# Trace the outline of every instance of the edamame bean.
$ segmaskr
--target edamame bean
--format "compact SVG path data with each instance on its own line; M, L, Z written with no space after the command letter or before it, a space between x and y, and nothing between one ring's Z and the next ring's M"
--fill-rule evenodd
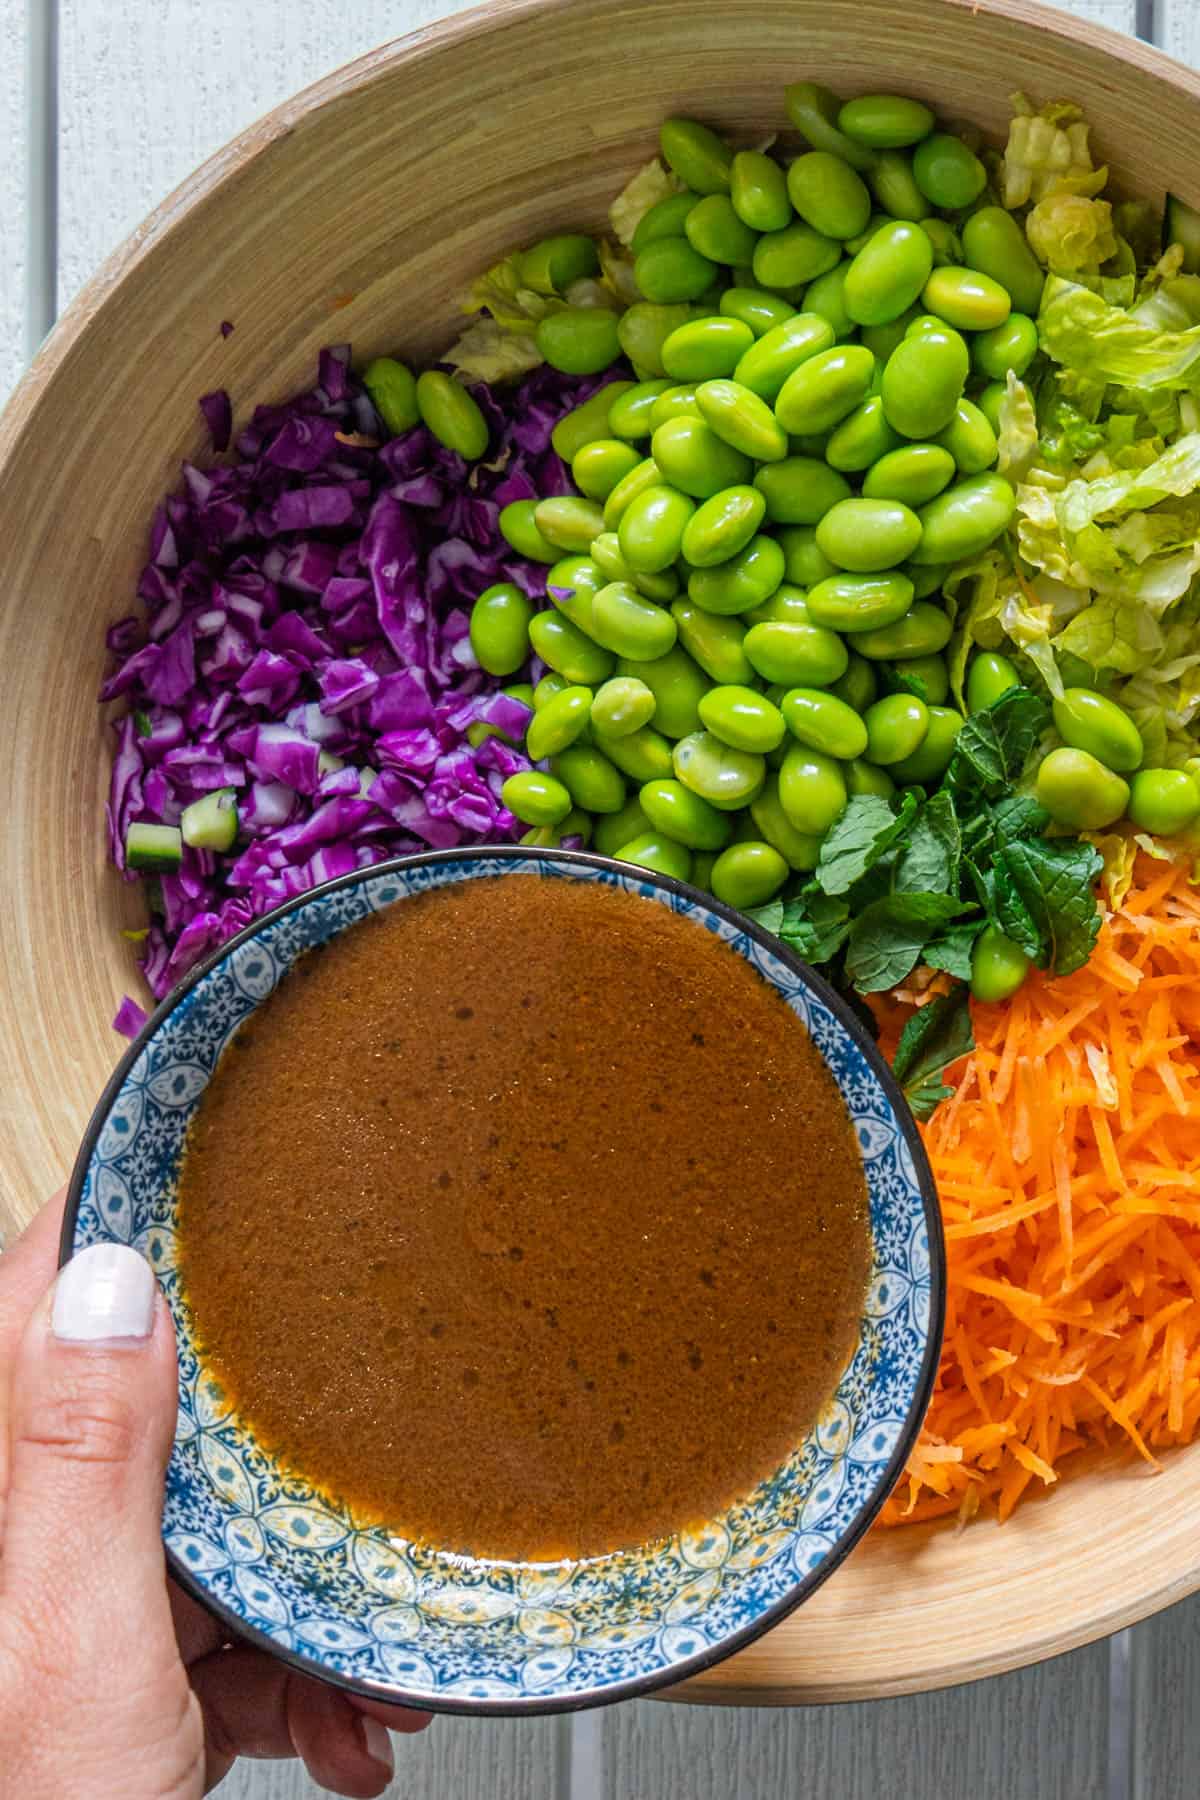
M658 734L675 740L699 729L699 701L710 685L703 672L678 643L670 651L653 660L623 659L618 663L617 675L639 679L651 690L656 702L654 724Z
M616 856L621 847L650 830L650 823L641 807L640 800L635 797L627 800L618 813L600 816L595 822L592 843L594 850L606 856Z
M840 568L859 573L869 573L892 569L905 560L920 540L921 524L916 514L900 501L854 497L838 502L816 526L817 543L825 555ZM815 614L819 622L830 623Z
M650 243L663 238L684 236L687 216L701 196L688 190L670 195L651 206L642 217L634 231L630 247L635 256Z
M883 369L882 386L883 409L889 425L904 437L919 439L931 438L951 423L969 371L969 356L965 342L957 332L947 327L937 331L930 329L908 337L894 351Z
M844 290L845 307L851 319L863 326L880 327L898 320L916 301L929 277L933 264L933 252L928 236L915 224L898 220L884 225L856 255L847 272Z
M919 144L913 154L913 172L919 189L934 206L947 211L959 211L973 204L986 185L987 176L984 166L962 139L946 133L932 133Z
M844 775L838 762L823 752L795 742L788 747L778 773L779 801L785 816L798 831L810 836L822 836L845 810L847 795Z
M881 368L898 344L904 340L909 325L916 315L915 308L910 307L900 314L898 318L883 325L861 327L860 342L876 356L877 366Z
M528 726L526 734L526 750L531 760L536 762L555 755L567 748L579 738L589 723L593 697L590 689L582 686L569 686L557 694L541 709L535 713Z
M969 476L981 473L995 464L998 453L998 443L996 431L981 407L964 397L959 398L952 421L938 434L937 443L950 453L960 474Z
M614 438L626 441L636 441L650 436L653 429L652 414L656 401L673 386L664 376L635 384L626 384L624 392L613 401L608 417L608 426Z
M899 95L864 95L846 102L838 114L838 128L857 142L878 150L907 147L916 144L933 130L935 121L932 111L924 103Z
M918 507L934 497L948 485L957 470L953 457L947 449L931 443L910 443L885 453L871 465L864 479L862 493L864 498L897 500L910 507Z
M581 234L562 234L544 238L519 255L518 260L521 284L545 295L561 295L573 282L595 275L599 266L596 245L591 237Z
M674 488L663 485L649 487L634 498L623 512L618 525L618 540L622 556L633 570L654 574L664 570L674 563L679 554L685 530L695 511L694 503Z
M838 340L848 337L855 331L855 323L850 317L845 305L844 289L850 263L843 261L811 283L804 292L803 311L826 319Z
M1078 830L1101 830L1116 822L1126 811L1130 796L1129 784L1107 768L1087 751L1068 747L1050 751L1038 768L1035 787L1037 799L1056 823Z
M875 371L875 358L861 345L842 345L818 353L802 363L787 377L775 403L776 418L788 433L815 433L830 430L866 399Z
M662 358L667 374L679 381L703 382L732 373L743 355L755 342L752 330L740 320L715 314L702 319L695 319L674 330L662 345Z
M650 422L653 430L669 419L687 415L699 416L696 401L697 384L693 382L669 386L656 400L651 411Z
M517 772L506 779L501 788L501 803L520 821L531 826L551 826L566 818L572 807L571 795L564 784L553 776L534 770Z
M619 812L626 800L625 784L618 769L593 745L572 744L551 759L551 772L569 792L574 804L593 814L606 814Z
M958 736L964 722L962 715L952 708L929 704L927 733L916 751L892 766L893 777L900 785L923 784L940 780L950 762Z
M973 998L984 1003L997 1003L1010 999L1022 985L1030 969L1030 960L1019 946L996 926L986 925L973 946L971 958L971 990Z
M725 290L720 299L719 310L725 316L737 318L749 325L757 339L795 314L796 308L779 296L754 287L736 286Z
M1009 525L1015 510L1015 494L1010 484L1001 475L981 474L957 483L919 510L923 537L911 557L915 565L961 561L974 556L987 547Z
M721 614L741 614L760 604L772 594L784 578L785 562L783 550L773 538L758 534L730 559L713 567L693 569L688 581L688 597L704 610Z
M1025 374L1038 351L1039 343L1036 323L1027 316L1013 311L1004 323L978 333L971 345L973 362L978 372L992 380L1005 381L1010 370L1019 377Z
M697 251L685 237L658 239L649 244L637 255L634 265L634 279L638 289L648 302L669 305L698 300L712 285L717 273L717 264Z
M744 150L734 154L730 172L730 198L738 216L753 232L760 233L782 229L791 221L792 213L784 171L772 157L760 151Z
M634 383L624 380L610 382L561 418L552 430L551 443L556 453L571 466L581 450L593 442L610 439L614 435L609 424L609 413L614 404L634 387Z
M742 221L728 193L704 197L690 210L685 223L685 236L693 248L714 263L727 266L746 265L751 262L759 235Z
M1000 284L981 272L955 266L942 266L933 270L922 292L922 302L929 311L957 328L975 331L987 331L1003 324L1011 313L1010 295Z
M766 696L749 687L740 685L722 685L709 688L699 702L699 716L704 727L723 742L739 749L765 754L784 741L785 730L784 715Z
M861 634L888 626L900 618L909 610L912 600L912 583L907 577L896 571L883 573L853 574L835 574L819 582L809 589L807 600L811 616L816 624L831 630Z
M900 660L893 665L893 673L909 691L916 691L931 709L943 705L949 694L949 675L944 657L937 653ZM919 688L913 687L913 683L919 684Z
M778 231L766 233L759 237L752 260L753 277L760 286L787 291L810 282L835 266L840 259L841 247L838 241L819 232L803 221L797 220Z
M868 733L863 720L846 702L830 692L804 687L790 689L782 703L782 716L791 734L802 743L843 761L862 756L867 747Z
M1128 773L1137 769L1143 760L1144 748L1140 732L1128 714L1113 701L1088 688L1070 686L1052 705L1055 727L1066 744L1073 748L1087 751L1109 768L1119 773Z
M684 304L657 304L644 299L628 307L619 320L618 333L622 350L639 372L650 378L665 376L665 369L661 359L662 345L671 332L691 317L691 308ZM626 437L634 434L619 427L615 417L610 413L610 426L615 436ZM666 245L681 244L688 255L695 256L684 240L661 240Z
M663 475L652 456L644 459L616 484L605 501L603 508L603 524L608 532L617 532L621 518L634 499L651 488L663 484Z
M648 831L620 847L616 854L618 860L685 882L690 879L692 868L692 857L685 847L659 833Z
M639 595L632 585L624 582L612 582L600 589L593 600L591 634L597 644L619 656L648 662L666 653L674 645L677 633L676 623L669 612Z
M961 264L961 244L952 227L946 220L935 217L926 217L921 220L922 229L930 239L934 256L934 265L938 267L950 264Z
M625 736L652 722L655 712L655 695L644 682L634 677L617 675L602 684L591 700L590 718L598 731L613 737Z
M808 624L813 623L807 604L807 598L803 590L785 582L764 602L742 615L747 626L768 622L780 621Z
M577 452L571 464L571 473L575 484L586 497L602 503L621 479L635 468L641 459L635 447L631 444L615 438L602 438L591 441Z
M913 754L922 744L929 728L929 708L914 695L894 693L877 700L867 711L864 721L867 733L867 755L870 761L881 766L897 764Z
M559 550L547 540L537 526L534 515L538 502L531 499L513 501L502 508L498 516L499 530L512 549L527 559L551 564L559 561Z
M617 314L603 306L576 307L568 306L547 315L538 322L534 335L537 347L547 364L564 374L586 375L600 372L616 359L620 352Z
M751 822L760 839L773 847L793 870L810 871L818 865L821 838L798 831L785 814L779 800L778 773L772 772L767 776L763 789L750 806Z
M928 202L919 189L913 176L910 158L896 149L880 152L869 178L872 193L884 213L895 219L915 223L924 223L931 210Z
M816 543L815 527L808 525L791 525L778 530L776 536L785 557L785 579L806 590L838 572Z
M973 713L986 709L1012 688L1020 685L1020 678L1014 664L1006 657L997 653L979 652L973 658L968 668L965 688L968 711Z
M837 123L841 109L841 102L830 90L810 82L798 82L785 87L784 98L785 108L791 122L813 148L832 152L860 171L870 169L874 160L874 152L841 130Z
M651 442L652 456L665 481L694 498L704 500L730 486L747 484L752 468L749 459L726 442L701 418L686 416L667 421L656 429Z
M824 237L837 240L853 238L865 229L871 213L871 196L861 176L838 155L822 150L813 150L796 158L788 167L787 178L787 195L800 218Z
M887 215L881 212L873 212L864 231L854 238L845 241L843 247L845 255L851 259L856 256L871 238L888 223Z
M686 561L697 568L710 567L726 561L735 555L751 540L763 518L765 507L764 496L757 487L735 486L723 490L699 506L688 521L682 535L681 549Z
M888 772L860 758L852 760L845 765L844 776L849 796L870 795L887 800L895 791L896 784Z
M815 525L834 505L851 496L850 484L841 473L829 468L823 460L809 456L791 456L777 463L759 469L753 483L764 497L767 520L776 524Z
M492 585L479 595L472 608L469 621L470 642L479 666L491 675L502 676L514 673L529 657L529 624L533 614L533 605L515 584L506 582Z
M547 611L535 615L530 621L529 634L532 648L542 661L563 676L571 685L596 686L613 672L614 658L583 633L568 619L555 612ZM529 821L535 824L548 821Z
M734 380L768 402L774 402L791 372L819 353L833 347L835 340L833 329L827 320L815 314L799 313L766 331L739 361L734 371Z
M674 747L672 758L675 776L687 788L722 811L731 811L749 804L763 787L767 767L761 755L729 746L706 731L698 731L679 740Z
M931 565L926 568L918 568L911 561L904 566L903 571L914 584L914 599L921 599L940 592L949 569L949 565L943 564Z
M848 653L842 639L834 632L818 625L783 622L768 622L753 626L745 635L744 651L754 670L765 680L790 688L796 686L829 686L845 673L848 663Z
M426 370L416 380L416 399L422 422L443 446L471 461L480 459L487 451L489 439L487 423L477 403L468 391L448 374L437 370Z
M733 154L712 129L693 120L671 116L660 125L660 148L664 161L694 194L705 195L729 192Z
M557 848L572 836L580 837L585 847L590 840L592 832L592 821L588 815L575 807L567 816L556 825L531 828L518 839L522 845L545 848Z
M1002 410L1006 399L1006 383L997 381L988 384L981 390L977 397L978 408L997 436L1002 428L1001 423Z
M372 360L364 371L362 379L377 413L390 436L398 436L418 423L420 416L414 375L402 361L388 357L379 357Z
M962 225L963 261L970 267L990 276L1004 287L1018 312L1035 318L1039 310L1045 275L1030 247L1017 217L1000 206L987 206L973 213Z
M747 909L763 905L780 890L789 872L788 864L780 852L766 842L747 840L732 844L715 859L710 876L710 888L715 898L734 908Z
M693 850L719 851L729 842L732 826L728 813L718 809L673 777L645 783L640 790L639 801L652 829Z
M539 711L557 695L571 685L566 678L554 670L550 670L539 681L533 691L532 702L535 711Z
M868 468L890 450L897 448L903 442L886 420L881 397L876 394L867 398L837 426L828 439L825 454L828 463L835 469L846 472L859 472Z
M935 654L944 648L951 635L951 622L945 611L930 603L919 601L894 622L858 633L855 638L855 651L874 661L894 661Z
M760 462L780 461L786 458L788 447L787 435L777 421L769 405L750 389L735 380L713 379L703 381L696 391L696 403L699 413L722 440L744 454Z
M606 531L593 540L589 556L604 579L630 581L646 598L662 603L670 602L678 593L678 579L673 570L669 569L657 574L634 571L621 554L618 533ZM596 586L603 585L603 579Z
M687 598L681 597L673 603L671 610L677 624L679 643L711 680L727 684L748 684L755 679L755 671L744 651L745 627L739 619L708 613Z
M574 496L560 495L538 501L534 509L534 523L547 542L564 550L582 553L586 551L594 538L604 530L605 520L602 509L595 502Z
M847 670L832 686L831 692L857 713L862 714L877 696L877 679L873 665L854 652L850 652Z
M1191 827L1200 815L1200 787L1189 771L1178 769L1144 769L1131 776L1128 816L1137 829L1159 836L1173 836Z

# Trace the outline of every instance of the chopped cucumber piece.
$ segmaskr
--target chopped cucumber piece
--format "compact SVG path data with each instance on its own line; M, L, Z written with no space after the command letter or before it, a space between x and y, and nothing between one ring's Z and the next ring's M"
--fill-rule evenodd
M1164 236L1168 245L1179 242L1184 250L1183 271L1193 274L1200 273L1200 212L1173 195L1167 194L1164 227Z
M238 818L234 790L227 788L212 791L188 806L181 815L182 840L191 847L215 851L226 851L232 847L237 834Z
M125 846L126 863L129 868L170 872L178 869L182 859L183 840L181 830L177 827L135 822L128 827Z

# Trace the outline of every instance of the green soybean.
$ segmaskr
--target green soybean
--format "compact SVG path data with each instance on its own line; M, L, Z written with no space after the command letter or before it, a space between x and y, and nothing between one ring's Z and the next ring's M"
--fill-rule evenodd
M873 665L855 652L851 652L845 673L832 685L831 692L857 713L862 714L877 696L877 678Z
M704 727L723 742L739 749L765 754L783 741L785 733L784 715L766 696L749 687L738 685L719 685L708 689L699 702L699 716Z
M700 505L688 520L682 535L682 552L688 563L698 568L717 565L736 555L753 537L763 519L765 508L764 496L757 487L741 485L725 489Z
M908 336L894 351L883 369L882 390L883 410L890 426L904 437L918 439L931 438L951 423L969 371L969 352L960 334L949 327Z
M1144 745L1138 728L1128 714L1113 701L1088 688L1070 686L1052 705L1055 728L1069 747L1088 751L1109 768L1119 773L1128 773L1137 769L1143 760Z
M788 440L767 402L736 380L710 379L702 382L696 391L696 403L699 413L720 438L738 451L760 462L780 461L787 457Z
M487 452L489 439L487 423L478 405L469 392L449 375L439 370L427 370L416 379L416 399L422 422L440 443L470 461L478 460Z
M779 230L762 234L756 245L751 265L755 282L762 286L786 291L810 282L834 267L841 258L841 246L838 241L823 234L800 219Z
M593 735L597 745L628 778L640 784L672 773L671 745L666 737L652 726L644 726L633 732L613 738L594 730Z
M554 777L531 769L510 775L501 786L501 800L503 805L524 823L533 826L551 826L566 818L572 807L571 795L563 783Z
M803 311L826 318L838 341L852 335L856 327L846 308L844 290L850 263L843 261L814 281L806 288L803 299Z
M641 459L633 445L618 439L601 438L581 447L571 463L572 478L579 489L588 499L603 502L619 481L634 468Z
M551 670L541 678L533 691L532 702L535 711L540 710L558 694L564 691L570 684L567 679L556 671Z
M1026 315L1014 312L1002 323L978 333L971 345L973 363L978 372L991 380L1005 380L1010 371L1019 377L1026 372L1038 352L1039 342L1036 323Z
M599 266L596 245L591 237L581 234L562 234L544 238L518 256L521 284L545 295L561 295L573 282L596 274Z
M650 823L641 807L640 800L635 797L628 800L617 813L599 816L595 822L591 847L602 855L615 856L621 847L650 830Z
M587 375L597 373L608 367L620 353L617 314L603 306L575 307L567 306L542 318L533 333L537 347L547 364L560 372L573 375Z
M722 811L731 811L748 804L759 792L765 779L766 765L761 755L724 744L708 731L698 731L679 740L674 747L672 758L675 776L684 786Z
M633 570L653 574L667 569L678 557L686 528L695 511L694 503L673 487L662 485L647 488L635 497L622 513L618 526L618 540L622 556Z
M930 205L918 187L912 172L911 159L894 148L880 153L869 177L871 191L883 212L895 219L913 223L924 223L930 212Z
M767 777L763 788L749 807L751 822L760 839L773 847L793 870L810 871L818 865L821 837L802 833L791 823L780 804L778 776L772 771Z
M703 382L731 374L744 354L756 342L749 326L736 319L714 314L705 318L692 320L674 330L662 345L662 361L668 375L681 382Z
M844 775L838 762L823 752L804 744L794 743L787 750L778 772L780 806L789 821L799 832L813 836L822 836L844 811L848 799Z
M559 495L540 500L534 508L534 523L548 543L566 551L585 552L594 538L604 530L605 520L602 509L593 501L570 495Z
M1125 814L1130 797L1130 785L1085 750L1066 747L1051 751L1042 761L1037 772L1035 787L1037 799L1056 823L1078 830L1103 830Z
M914 753L925 739L929 725L929 708L913 694L895 693L883 697L872 704L864 718L867 735L867 756L871 762L883 766L897 764Z
M935 120L931 109L920 101L897 95L864 95L846 102L839 111L838 129L857 142L875 149L903 148L916 144L933 130Z
M894 320L878 326L862 326L860 333L860 342L875 355L880 369L897 345L904 340L908 327L915 315L915 309L909 306Z
M397 436L415 426L421 417L417 398L416 379L404 363L388 356L372 359L363 373L363 383L380 418L390 436Z
M973 713L986 709L1012 688L1020 685L1020 677L1014 664L1006 656L990 652L978 652L968 667L965 691L968 711Z
M703 672L683 648L677 645L654 660L622 659L618 664L617 675L639 679L650 689L656 702L654 723L657 733L675 740L699 729L699 701L710 685Z
M1160 836L1173 836L1188 829L1200 815L1200 787L1189 771L1177 769L1145 769L1131 776L1128 816L1138 829Z
M692 248L715 264L731 266L750 264L759 236L741 219L728 193L704 197L689 211L685 224L685 235Z
M867 396L875 371L875 357L860 345L844 345L819 352L795 368L785 381L775 403L776 418L788 433L815 433L830 430L858 406Z
M780 890L789 873L789 865L779 851L766 842L749 840L732 844L715 859L710 876L710 888L715 898L732 907L746 909L763 905Z
M813 150L796 158L787 170L787 193L793 207L802 220L827 239L843 240L856 237L866 226L871 213L871 195L861 176L838 155L822 150Z
M653 457L644 459L616 484L604 502L603 511L603 525L609 533L617 531L621 518L634 499L651 488L663 484L663 475Z
M591 813L605 814L618 812L625 803L626 796L625 783L619 771L607 757L593 745L574 744L552 757L551 772L569 792L574 804Z
M679 643L705 674L715 681L727 684L748 684L755 679L755 670L744 650L745 626L738 618L708 613L687 598L681 597L673 603L671 610L677 624Z
M918 187L934 206L947 211L957 211L972 205L986 186L987 176L983 164L962 139L946 133L932 133L919 144L913 153L913 171Z
M548 541L537 527L534 516L538 502L531 499L513 501L501 509L498 518L500 532L512 549L528 559L550 564L559 560L560 550Z
M491 675L502 676L513 673L524 664L530 653L529 626L534 606L514 583L499 583L488 588L474 601L469 620L470 642L479 666Z
M785 87L784 98L785 108L791 122L813 148L832 152L860 171L872 167L875 152L841 130L838 124L842 103L831 90L810 82L798 82Z
M817 545L836 566L852 572L870 573L893 569L907 558L920 540L921 524L916 514L902 502L884 499L853 497L840 502L827 512L816 527Z
M576 627L571 621L555 612L541 612L532 618L529 627L530 645L543 662L563 676L571 685L594 686L609 677L614 669L614 658Z
M928 310L957 328L975 331L988 331L1005 323L1012 309L1008 291L986 274L963 267L943 266L933 270L922 293L922 301Z
M618 332L622 350L638 370L650 378L662 377L666 372L661 359L662 345L671 333L692 316L690 307L685 304L656 304L647 299L633 304L620 316ZM610 424L614 435L625 437L633 434L619 428L615 418L610 414ZM683 241L683 248L690 256L695 254L683 240L663 240L668 246Z
M728 444L702 418L686 416L667 421L655 430L651 443L653 460L667 482L696 499L705 500L726 487L748 483L752 467L748 458Z
M796 308L779 296L758 288L738 285L727 289L720 297L719 310L724 316L737 318L749 326L757 339L795 314Z
M739 219L754 232L759 233L781 229L789 223L792 213L784 171L774 159L762 151L745 150L734 154L730 171L730 199Z
M973 213L962 226L963 261L970 267L990 276L1004 287L1017 311L1031 317L1037 317L1046 275L1033 253L1017 218L1001 206L987 206Z
M934 265L938 267L949 264L959 264L962 259L960 242L948 221L934 216L921 219L921 228L929 238L933 249Z
M610 411L615 402L636 385L626 379L608 383L557 422L551 434L551 443L556 453L568 464L573 464L580 451L587 445L613 436L609 420Z
M900 785L923 784L939 780L949 765L964 719L955 709L929 703L926 735L916 751L892 766L892 775Z
M977 401L978 408L997 437L1001 429L1001 415L1006 396L1006 382L994 381L986 385L978 394Z
M806 687L795 687L787 693L782 703L782 716L792 736L802 743L844 761L858 757L865 752L868 740L867 728L863 720L845 701L830 693Z
M685 882L691 879L693 858L685 847L659 833L648 831L620 847L615 854L618 860Z
M864 498L896 500L910 507L918 507L933 498L947 486L957 470L952 454L942 446L929 443L910 443L884 454L870 466L864 478L862 492Z
M785 582L766 600L742 616L748 626L764 622L781 621L809 624L813 622L808 608L806 595L802 589Z
M614 400L608 416L608 426L614 438L627 441L635 441L650 437L653 429L651 415L656 401L673 386L666 378L657 378L635 384L625 384L623 393Z
M818 625L778 621L754 625L746 632L743 649L755 672L765 680L790 688L797 685L827 686L838 680L846 671L849 659L845 644L835 632Z
M934 654L944 649L951 635L951 621L942 609L928 602L917 601L901 617L888 624L862 631L855 636L855 651L873 661L905 660Z
M569 686L558 693L535 713L528 726L526 734L526 752L536 762L557 754L574 743L588 726L593 698L590 688L579 686Z
M637 256L634 263L634 282L645 300L662 305L672 305L698 300L711 287L717 272L717 264L697 251L687 238L660 238L646 246ZM640 363L644 368L652 365Z
M1030 960L1021 947L995 926L990 924L985 927L976 940L971 953L971 994L977 1000L984 1003L997 1003L1010 999L1022 985L1030 968Z
M591 699L589 719L601 733L621 738L653 721L656 703L653 691L642 681L634 677L617 675L602 684Z
M585 633L590 635L592 619L592 605L595 595L604 584L604 574L588 555L576 555L562 559L547 572L547 593L553 605Z
M652 829L693 850L720 851L729 841L733 827L727 813L713 806L673 776L645 783L639 791L639 801Z
M867 795L887 799L895 792L896 784L888 772L863 759L855 759L845 764L844 775L848 794L852 797Z
M762 603L778 588L785 575L785 560L783 550L775 539L762 535L753 537L731 558L710 568L696 568L688 578L688 597L704 610L721 614L741 614Z
M778 530L776 536L785 557L785 579L804 589L808 589L837 572L816 543L815 527L809 525L789 525Z
M937 443L950 453L960 474L969 476L981 473L995 464L998 453L998 441L996 431L980 406L964 397L959 398L952 421L938 434Z
M651 410L650 422L653 430L669 419L687 415L699 416L696 401L697 383L692 382L669 386L656 400Z
M657 574L634 571L625 560L620 548L619 538L616 532L606 531L593 540L588 554L605 580L628 580L647 598L663 603L671 601L678 594L679 584L674 570L669 569Z
M1009 524L1015 511L1015 494L1007 480L997 474L981 474L955 484L921 509L922 538L911 559L917 565L959 561L974 556L987 547Z
M679 117L670 117L660 125L660 148L664 161L694 194L703 195L722 193L729 191L733 158L732 152L712 130L696 121Z
M918 691L910 684L917 683L920 689L919 695L931 708L942 706L949 694L949 674L944 657L936 653L899 660L893 666L893 672L907 691Z
M847 272L844 290L845 306L850 317L862 326L879 327L895 322L915 303L931 273L933 253L929 239L917 224L899 221L884 225L856 255Z
M687 216L701 197L695 193L685 189L683 192L671 194L648 209L635 228L630 246L635 256L650 243L663 238L684 236Z
M828 467L823 460L808 456L791 456L779 462L759 469L753 483L764 497L766 518L774 524L815 525L834 505L851 496L850 484L841 473Z
M912 600L912 583L907 577L896 571L862 574L833 574L810 588L807 598L810 614L816 624L830 630L860 634L891 625L909 610Z
M766 331L741 358L733 372L735 381L766 401L773 403L791 373L820 352L831 349L835 342L835 334L828 320L815 314L799 313Z
M865 400L837 426L828 439L825 452L828 463L838 471L856 473L868 468L889 451L898 447L902 440L887 422L880 395L872 395Z
M920 600L941 591L945 578L949 571L949 565L939 564L919 568L910 561L905 567L903 571L913 583L915 600Z
M600 589L593 600L591 634L597 644L621 657L650 661L666 653L675 643L677 630L674 619L668 611L643 597L627 582L612 582Z

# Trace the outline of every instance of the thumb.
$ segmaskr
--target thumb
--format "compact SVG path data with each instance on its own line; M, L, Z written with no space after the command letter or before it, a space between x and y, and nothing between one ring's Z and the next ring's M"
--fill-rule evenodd
M149 1264L123 1244L98 1244L81 1250L60 1272L46 1299L35 1307L21 1341L11 1379L9 1484L0 1570L6 1614L34 1627L53 1608L63 1629L56 1635L78 1667L97 1670L129 1658L148 1671L147 1658L174 1657L174 1638L166 1590L160 1532L164 1476L176 1414L177 1379L172 1325Z

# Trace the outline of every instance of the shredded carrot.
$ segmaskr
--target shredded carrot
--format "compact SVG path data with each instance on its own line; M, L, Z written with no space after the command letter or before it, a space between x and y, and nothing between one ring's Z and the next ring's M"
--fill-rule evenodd
M1121 1442L1156 1468L1160 1452L1200 1434L1200 898L1185 866L1138 856L1129 893L1105 922L1090 963L1065 980L1032 975L1010 1004L973 1006L976 1049L950 1077L956 1091L921 1129L942 1199L949 1258L947 1329L935 1394L903 1479L883 1509L889 1525L952 1516L961 1526L977 1514L1005 1519L1027 1493L1044 1491L1082 1449ZM908 992L878 1006L885 1043L898 1032L916 995Z

